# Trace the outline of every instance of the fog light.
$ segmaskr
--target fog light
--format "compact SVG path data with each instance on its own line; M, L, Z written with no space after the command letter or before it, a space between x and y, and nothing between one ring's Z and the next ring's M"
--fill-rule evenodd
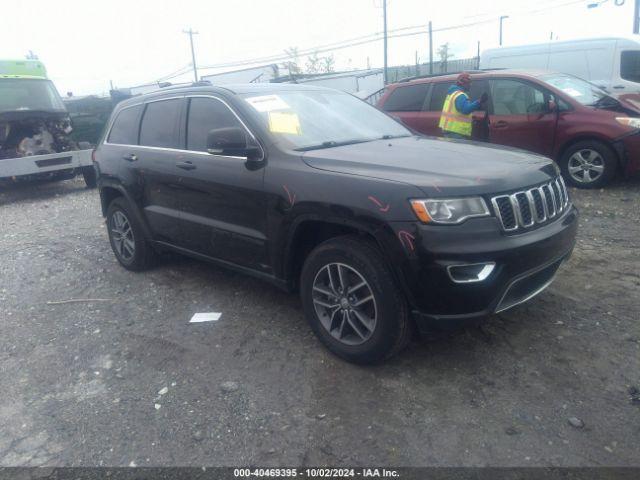
M495 262L486 262L484 263L456 265L451 265L447 267L448 274L452 281L456 283L468 283L481 282L488 278L495 268Z

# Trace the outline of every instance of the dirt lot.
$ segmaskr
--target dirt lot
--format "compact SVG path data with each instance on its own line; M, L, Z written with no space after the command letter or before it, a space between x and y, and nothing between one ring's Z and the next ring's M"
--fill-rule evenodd
M415 341L405 353L382 366L363 368L344 363L324 351L303 319L298 299L258 281L189 259L171 258L151 272L136 275L119 267L108 245L96 191L85 190L82 180L0 189L0 465L256 465L533 466L640 465L640 180L620 182L603 191L571 191L581 213L579 240L574 255L550 289L527 304L492 318L481 327ZM193 312L222 311L218 323L188 324ZM69 299L103 299L87 303L48 304Z

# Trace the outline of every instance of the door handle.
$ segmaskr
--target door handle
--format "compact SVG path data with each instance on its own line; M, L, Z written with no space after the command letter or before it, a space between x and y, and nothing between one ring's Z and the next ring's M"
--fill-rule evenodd
M132 162L137 161L138 159L137 155L136 155L132 153L123 156L123 159Z
M509 126L508 122L501 120L499 121L497 121L494 125L493 123L494 128L505 128Z
M615 89L623 89L626 87L623 85L616 85L612 87Z
M191 170L196 169L196 167L193 163L189 161L184 161L186 162L180 162L176 163L176 166L179 168L186 170Z

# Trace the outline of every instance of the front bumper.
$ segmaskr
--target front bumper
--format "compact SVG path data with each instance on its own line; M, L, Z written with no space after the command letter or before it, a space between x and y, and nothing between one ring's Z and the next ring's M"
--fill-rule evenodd
M552 281L559 267L571 255L577 231L577 210L571 205L560 218L530 231L514 235L505 234L494 217L472 219L459 226L414 226L410 248L406 249L405 261L398 263L399 276L420 329L427 329L434 324L457 325L485 317L490 314L505 310L526 301L544 290ZM483 281L468 283L455 283L448 272L448 266L495 262L495 268ZM408 225L397 225L398 231L408 231Z
M620 165L623 175L628 176L637 175L640 171L640 129L628 133L614 140L613 145L620 161Z
M91 156L93 150L87 149L50 154L2 159L0 159L0 179L10 179L14 177L21 177L30 175L47 174L64 170L69 170L78 169L82 167L89 166L93 164Z

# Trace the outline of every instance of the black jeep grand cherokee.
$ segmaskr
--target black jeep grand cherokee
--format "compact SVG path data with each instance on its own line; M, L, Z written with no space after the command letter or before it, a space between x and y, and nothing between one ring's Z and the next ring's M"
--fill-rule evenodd
M384 113L348 94L326 89L293 85L247 85L227 87L198 86L170 89L122 102L115 111L95 154L103 212L106 217L111 245L120 264L133 271L150 267L157 250L170 249L261 277L287 290L299 289L305 313L315 333L332 352L350 361L364 363L388 358L406 345L414 325L423 330L430 323L453 324L499 312L530 299L549 285L574 246L578 218L556 166L549 159L517 150L417 136Z

